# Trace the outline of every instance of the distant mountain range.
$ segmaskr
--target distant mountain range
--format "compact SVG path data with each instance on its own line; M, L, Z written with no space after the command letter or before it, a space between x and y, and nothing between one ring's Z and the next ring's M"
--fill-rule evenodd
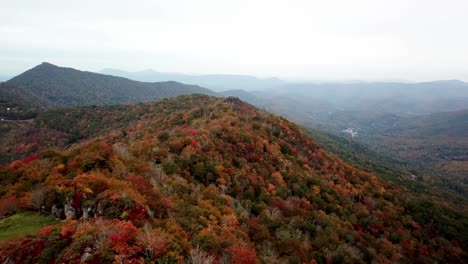
M116 70L104 70L105 73L124 76L131 78L150 81L161 80L175 80L184 81L193 85L170 81L149 83L114 76L81 71L60 67L48 63L44 63L0 85L0 118L28 120L37 114L37 110L78 106L120 104L153 101L182 94L204 94L218 96L235 96L260 108L282 115L307 127L312 127L343 137L347 137L342 131L349 128L358 133L353 140L367 145L373 151L392 158L405 168L419 173L419 179L440 183L462 193L468 192L464 179L468 171L467 152L468 113L462 110L468 108L468 84L460 81L439 81L418 83L364 82L332 83L287 83L278 79L260 79L250 76L228 75L211 75L197 76L160 73L150 70L133 73ZM237 88L217 93L193 84L205 84L208 88L219 89Z
M423 114L464 109L468 104L468 84L458 80L416 83L377 82L317 83L290 83L276 78L262 79L256 77L243 75L190 75L175 73L164 73L148 70L137 72L129 72L112 69L103 69L101 74L60 67L47 63L43 63L5 82L8 87L18 87L15 92L37 97L43 108L67 107L85 105L117 104L149 101L184 94L196 93L214 95L216 91L225 96L232 95L260 107L264 107L277 113L282 114L302 123L307 123L328 118L328 114L341 111L366 111L392 113L403 115Z
M468 83L455 80L450 81L440 81L416 83L389 83L377 82L345 83L332 83L316 84L312 83L296 84L289 84L267 92L260 94L261 97L267 98L272 98L279 97L283 99L288 98L307 103L311 101L320 101L322 105L328 105L320 110L324 113L339 111L363 111L384 112L408 115L417 114L425 114L446 111L454 111L463 109L468 106Z
M42 102L41 108L55 108L92 105L123 104L150 101L185 94L196 94L217 95L213 91L194 85L187 85L172 81L151 83L135 81L124 78L66 68L53 65L49 63L43 63L7 81L5 84L10 87L16 87L15 92L29 95L37 98L36 102L38 101Z
M147 70L136 72L131 72L115 69L104 69L100 73L118 76L140 81L176 81L188 84L199 85L220 93L224 95L233 95L258 106L265 107L282 114L290 112L295 114L325 117L329 112L344 111L373 111L395 113L407 115L432 113L444 111L454 111L466 108L468 104L468 83L457 80L446 80L427 82L366 82L362 81L344 82L289 82L276 78L263 79L251 76L241 75L191 75L176 73L164 73L151 70ZM283 107L283 105L291 105L295 107Z
M344 113L359 113L365 116L388 114L400 116L407 116L424 115L433 113L457 111L468 108L468 83L454 80L452 81L439 81L419 83L384 83L380 82L372 83L367 82L345 83L305 83L301 84L287 83L282 86L263 91L247 91L239 89L224 91L219 94L227 96L236 96L245 101L284 116L302 124L315 127L337 125L339 130L346 128L344 124L340 125L333 122L333 118Z
M200 75L192 75L177 73L165 73L152 70L147 70L135 72L131 72L115 69L103 69L100 73L128 78L134 80L149 82L175 81L183 83L198 85L205 87L217 92L229 90L236 90L241 89L249 91L258 90L265 90L275 88L284 85L286 82L276 78L258 78L253 76L243 75L218 74Z

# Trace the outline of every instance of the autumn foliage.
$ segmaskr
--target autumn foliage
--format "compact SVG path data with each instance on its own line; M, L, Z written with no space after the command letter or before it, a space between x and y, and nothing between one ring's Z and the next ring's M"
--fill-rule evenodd
M424 223L407 201L412 199L410 195L370 173L359 170L323 150L298 127L285 119L268 114L238 100L194 95L165 100L155 103L60 110L56 116L53 111L48 115L71 125L60 128L60 142L74 142L68 147L58 144L55 149L43 149L30 153L22 149L26 155L36 155L0 166L0 217L12 214L19 210L33 210L30 205L33 196L41 212L64 220L60 227L44 227L37 235L4 242L0 247L0 262L11 263L148 263L192 263L196 259L205 263L390 263L462 262L467 256L463 249L467 244L466 236L444 233L442 227L432 223ZM37 128L46 131L53 122L45 119ZM78 142L70 139L79 132L82 137ZM463 235L463 224L458 231Z

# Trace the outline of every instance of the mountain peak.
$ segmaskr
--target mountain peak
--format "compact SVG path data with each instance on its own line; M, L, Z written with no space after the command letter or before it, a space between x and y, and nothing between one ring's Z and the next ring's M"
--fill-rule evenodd
M51 63L47 62L42 62L42 63L33 68L33 69L39 67L51 67L60 68L60 67Z
M215 95L215 93L207 89L197 86L171 82L148 83L130 80L125 78L77 70L72 68L60 67L47 62L43 62L35 67L13 78L7 82L10 85L21 88L32 95L50 102L49 108L81 106L90 105L101 105L133 103L151 101L179 95L196 93L203 94Z

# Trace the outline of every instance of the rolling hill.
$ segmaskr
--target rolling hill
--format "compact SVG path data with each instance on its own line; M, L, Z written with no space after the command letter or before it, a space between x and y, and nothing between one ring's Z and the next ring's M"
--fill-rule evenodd
M123 104L152 101L174 96L185 94L200 94L215 95L213 91L194 85L187 85L171 81L166 82L150 83L140 82L118 77L76 70L71 68L58 67L49 63L43 63L7 81L6 85L20 88L25 92L39 99L45 104L40 107L49 109L78 106L118 104Z
M5 241L0 245L0 261L6 263L69 262L104 263L118 262L205 263L423 263L438 262L461 263L468 257L463 249L468 245L468 220L465 214L433 200L429 194L413 194L367 171L355 167L324 150L299 127L285 119L260 110L233 97L217 98L201 95L191 95L142 104L109 106L95 106L53 110L42 113L10 143L9 149L19 155L20 159L0 165L0 216L34 211L66 220L41 228L36 234Z

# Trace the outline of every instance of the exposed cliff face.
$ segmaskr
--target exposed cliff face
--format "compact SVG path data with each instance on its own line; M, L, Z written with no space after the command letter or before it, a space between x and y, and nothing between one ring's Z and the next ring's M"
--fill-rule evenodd
M418 221L409 204L413 198L408 194L368 173L357 169L323 150L298 127L285 119L261 111L235 98L222 99L205 96L183 96L154 103L125 106L92 107L48 112L48 118L36 123L34 129L45 131L53 130L72 145L59 145L58 149L43 151L0 167L1 180L0 194L3 200L13 196L19 201L18 210L31 210L31 191L39 189L46 195L40 204L49 212L58 207L69 211L68 220L57 226L44 228L37 236L6 242L0 248L0 261L34 262L54 260L59 263L81 261L85 255L88 262L106 262L119 261L128 263L155 260L178 262L200 259L230 263L310 263L339 262L343 263L461 261L466 256L462 249L467 242L459 233L465 232L463 224L452 234L434 223L424 225ZM69 140L71 135L81 135L81 140ZM48 137L48 132L37 136Z

